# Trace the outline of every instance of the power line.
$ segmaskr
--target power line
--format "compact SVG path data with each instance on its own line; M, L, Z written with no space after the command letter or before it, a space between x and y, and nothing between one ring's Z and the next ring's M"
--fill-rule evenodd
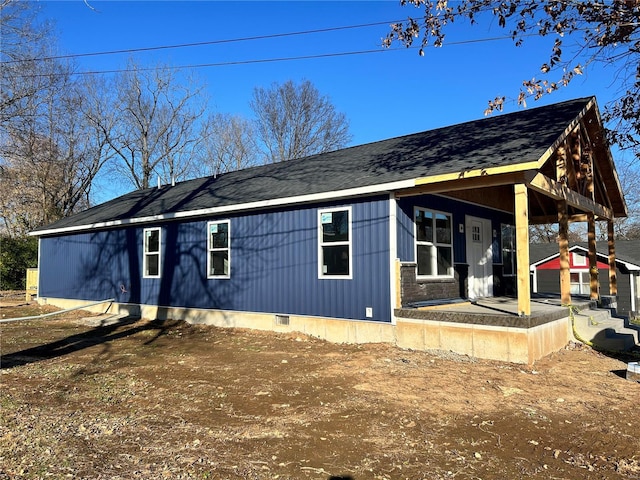
M119 54L154 51L172 49L184 48L251 41L279 38L337 31L351 29L364 28L382 25L401 24L408 20L394 20L342 26L292 32L271 34L256 36L188 43L135 48L106 51L59 55L27 59L0 61L0 64L8 64L66 59ZM487 39L472 40L464 43L469 43L485 41L490 41L501 38ZM638 23L626 23L619 26L638 26ZM447 42L448 45L458 44L462 42ZM569 4L574 0L564 0ZM250 61L251 64L257 61ZM106 73L112 73L108 71Z
M173 70L177 70L218 67L280 62L306 60L325 58L339 57L370 54L404 50L415 50L421 47L410 47L382 48L371 50L365 50L307 55L287 57L280 57L261 59L256 59L222 62L173 66L167 66L162 68ZM158 67L138 67L134 68L127 68L107 70L101 70L74 72L70 75L90 75L122 73L133 71L149 71L154 70ZM479 43L506 40L511 40L511 36L502 36L451 42L447 42L442 46L452 46ZM25 78L32 78L53 75L51 74L27 74L18 76ZM536 34L530 34L529 36L536 36Z
M178 66L169 66L164 68L175 70L215 67L256 64L261 63L269 63L291 61L336 57L378 53L382 53L391 50L407 50L403 48L396 48L394 49L386 49L366 50L346 52L339 52L322 54L308 55L289 57L281 57L262 59L243 60L214 63L198 64ZM73 75L91 75L100 74L121 73L131 71L144 71L155 70L157 67L143 67L132 69L129 68L100 71L86 71L73 73Z
M401 20L387 22L377 22L362 24L344 26L332 27L294 32L272 34L256 36L188 43L171 45L166 45L126 49L107 51L49 56L37 58L5 61L0 63L4 64L55 60L96 56L119 54L142 52L202 46L269 39L329 32L383 25L389 25L393 23L403 22Z

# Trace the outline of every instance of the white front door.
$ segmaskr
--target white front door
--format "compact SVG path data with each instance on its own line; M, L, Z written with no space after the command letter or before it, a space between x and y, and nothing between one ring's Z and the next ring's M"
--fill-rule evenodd
M469 265L468 280L468 298L473 299L491 296L493 295L493 282L492 245L491 224L490 220L475 217L467 216L465 228L466 232L466 245L467 261Z

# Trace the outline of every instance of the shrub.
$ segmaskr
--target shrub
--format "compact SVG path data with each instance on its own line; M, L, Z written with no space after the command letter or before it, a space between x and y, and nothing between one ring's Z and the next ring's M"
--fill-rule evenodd
M37 267L38 245L37 239L33 237L21 237L13 238L6 235L0 235L0 290L24 290L26 283L26 269L29 268Z

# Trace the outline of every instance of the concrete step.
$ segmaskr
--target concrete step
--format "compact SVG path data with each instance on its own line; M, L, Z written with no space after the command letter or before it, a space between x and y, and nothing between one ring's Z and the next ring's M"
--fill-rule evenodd
M612 317L609 309L586 309L574 314L574 322L575 334L584 340L592 343L596 348L615 351L625 351L631 349L640 344L639 339L639 328L629 324L624 318Z

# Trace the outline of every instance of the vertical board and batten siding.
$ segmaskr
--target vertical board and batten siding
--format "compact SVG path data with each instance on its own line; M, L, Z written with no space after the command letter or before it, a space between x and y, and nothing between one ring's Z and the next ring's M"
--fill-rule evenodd
M386 196L344 202L202 219L195 221L177 221L69 235L42 237L40 241L41 257L40 296L84 300L115 298L118 302L150 305L318 316L391 322L388 200ZM352 279L318 279L318 209L352 206ZM231 279L207 279L207 222L213 220L230 220L230 257ZM161 226L161 278L142 278L142 228ZM372 308L373 318L366 318L366 308Z
M142 254L141 250L142 240L142 229L134 228L127 228L76 234L45 237L40 237L39 296L81 300L100 300L114 298L119 302L132 303L140 303L142 291ZM132 271L140 274L131 275Z
M617 313L630 317L636 312L632 312L631 296L635 294L631 289L631 277L635 273L619 266L618 265L617 274ZM601 279L606 272L607 279L606 290L604 286L604 281L601 285L600 293L608 294L609 290L608 285L608 270L599 272L599 278ZM637 275L634 280L640 279ZM636 311L638 308L636 302Z
M414 223L413 218L415 206L451 214L452 220L454 259L454 263L461 264L467 263L465 234L464 230L460 233L459 224L465 225L465 216L468 215L491 220L492 230L496 232L496 236L492 240L493 264L502 263L501 240L500 236L501 224L509 224L514 225L514 219L512 214L449 198L439 195L423 195L414 197L407 197L399 199L397 204L398 238L398 256L401 262L415 262Z

